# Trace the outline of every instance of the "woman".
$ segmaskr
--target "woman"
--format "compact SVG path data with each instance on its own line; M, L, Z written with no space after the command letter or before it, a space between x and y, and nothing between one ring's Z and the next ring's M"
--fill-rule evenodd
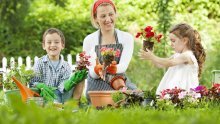
M90 63L91 61L91 65L89 68L89 73L87 81L87 88L86 93L88 99L88 91L107 90L117 90L122 88L125 87L129 89L136 89L135 85L128 82L128 80L125 75L125 71L126 71L132 56L133 52L133 47L134 41L132 36L128 33L115 29L116 13L116 8L113 2L109 0L98 0L94 2L91 13L91 21L94 27L98 29L97 31L89 35L84 39L83 46L83 51L84 51L91 56ZM119 49L120 51L120 56L116 58L115 57L116 65L112 65L108 66L106 75L103 75L103 64L102 55L100 54L100 50L102 47L113 48L114 50Z

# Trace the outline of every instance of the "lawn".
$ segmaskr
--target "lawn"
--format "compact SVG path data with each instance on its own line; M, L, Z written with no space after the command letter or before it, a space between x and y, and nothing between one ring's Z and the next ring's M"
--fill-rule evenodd
M147 123L164 124L168 124L172 123L183 124L187 123L190 124L206 124L208 123L213 124L217 124L220 120L219 116L220 108L218 104L215 104L197 108L179 109L172 107L168 108L168 107L164 110L160 110L150 107L145 107L135 106L127 108L107 108L103 110L98 110L90 106L80 108L72 101L65 104L63 109L59 109L49 104L43 107L36 106L35 104L23 104L20 100L16 98L12 98L12 103L8 104L4 103L1 98L0 111L1 116L0 121L1 124L24 124L28 123L35 124L51 123L53 124L76 123L85 124L83 123L96 124L143 124Z

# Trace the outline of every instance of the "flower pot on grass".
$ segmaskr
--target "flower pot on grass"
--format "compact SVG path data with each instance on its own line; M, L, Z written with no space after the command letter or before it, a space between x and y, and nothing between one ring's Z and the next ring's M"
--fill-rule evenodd
M92 106L97 107L101 107L110 105L112 106L114 105L114 101L112 99L112 93L117 92L115 91L89 91L88 93L90 97L92 105Z

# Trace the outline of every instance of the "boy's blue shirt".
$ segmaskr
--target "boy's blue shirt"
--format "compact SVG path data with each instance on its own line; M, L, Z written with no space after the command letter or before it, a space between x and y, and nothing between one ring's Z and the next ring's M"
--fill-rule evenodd
M39 60L35 63L34 68L34 72L35 70L36 76L33 78L32 78L30 83L33 84L37 82L41 82L47 84L45 85L50 86L57 87L60 92L63 93L64 89L64 81L68 79L69 79L70 75L71 75L71 71L72 71L70 66L66 61L65 62L61 56L59 61L60 61L57 67L58 68L54 68L54 67L49 59L48 55L44 55L43 57L39 58Z

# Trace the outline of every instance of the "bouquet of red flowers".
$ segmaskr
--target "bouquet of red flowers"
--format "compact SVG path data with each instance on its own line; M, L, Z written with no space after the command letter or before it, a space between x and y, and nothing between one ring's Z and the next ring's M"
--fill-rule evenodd
M144 39L143 42L143 48L145 51L147 47L150 51L151 50L153 49L154 42L156 42L160 43L160 39L162 38L162 34L157 34L155 33L157 32L153 31L153 27L152 26L148 26L146 27L136 34L136 38L139 38L140 36Z

